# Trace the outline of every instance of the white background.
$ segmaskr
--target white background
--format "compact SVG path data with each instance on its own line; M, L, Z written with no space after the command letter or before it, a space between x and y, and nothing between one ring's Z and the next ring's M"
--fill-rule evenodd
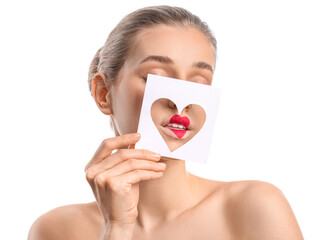
M219 115L208 166L189 164L188 170L201 176L224 181L255 179L270 182L282 190L291 204L306 239L332 239L331 226L332 209L331 205L332 117L332 8L329 0L283 0L275 1L259 0L219 1L186 1L50 1L1 1L0 6L0 53L1 89L0 148L1 172L0 239L26 239L30 226L39 215L58 206L93 201L93 196L85 179L84 168L103 139L112 136L108 118L99 112L88 91L87 78L88 66L97 49L102 46L109 32L124 15L140 7L165 3L184 7L198 15L210 25L218 40L218 59L214 82L222 91Z

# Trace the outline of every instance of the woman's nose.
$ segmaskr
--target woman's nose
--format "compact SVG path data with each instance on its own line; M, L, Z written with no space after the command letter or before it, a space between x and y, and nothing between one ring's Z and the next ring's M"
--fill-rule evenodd
M177 108L175 103L170 100L168 102L168 106L173 109L176 109Z
M186 112L187 112L192 108L192 104L190 104L186 106L184 110Z

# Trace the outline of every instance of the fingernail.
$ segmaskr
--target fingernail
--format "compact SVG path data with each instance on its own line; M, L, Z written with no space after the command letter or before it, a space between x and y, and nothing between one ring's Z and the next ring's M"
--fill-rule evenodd
M158 153L152 153L152 156L157 159L160 159L161 157L162 156Z
M135 137L138 138L140 138L141 134L140 133L136 133Z
M166 164L164 163L159 162L158 164L164 168L166 167Z

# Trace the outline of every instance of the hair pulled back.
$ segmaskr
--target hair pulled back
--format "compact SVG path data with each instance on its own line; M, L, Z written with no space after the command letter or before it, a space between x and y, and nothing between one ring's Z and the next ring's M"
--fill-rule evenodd
M109 35L103 47L100 48L95 55L89 67L88 81L90 92L92 89L92 81L96 73L100 72L104 73L108 81L115 81L129 54L131 49L133 48L133 41L138 31L160 24L172 26L185 27L193 27L203 33L209 39L213 46L216 53L216 40L211 31L206 23L201 21L199 17L184 9L179 7L163 6L153 6L136 10L122 19Z

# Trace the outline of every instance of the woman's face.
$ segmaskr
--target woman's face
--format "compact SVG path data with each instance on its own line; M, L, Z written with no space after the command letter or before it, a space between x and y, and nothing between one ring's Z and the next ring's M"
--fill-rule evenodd
M215 56L213 46L204 34L193 28L182 28L162 25L143 30L137 34L135 41L135 46L120 72L115 84L108 95L110 99L114 126L115 130L119 135L136 132L137 130L141 107L148 73L158 75L211 85L215 60ZM187 111L183 111L180 115L185 116ZM173 105L169 103L170 113ZM192 122L191 124L196 125Z

